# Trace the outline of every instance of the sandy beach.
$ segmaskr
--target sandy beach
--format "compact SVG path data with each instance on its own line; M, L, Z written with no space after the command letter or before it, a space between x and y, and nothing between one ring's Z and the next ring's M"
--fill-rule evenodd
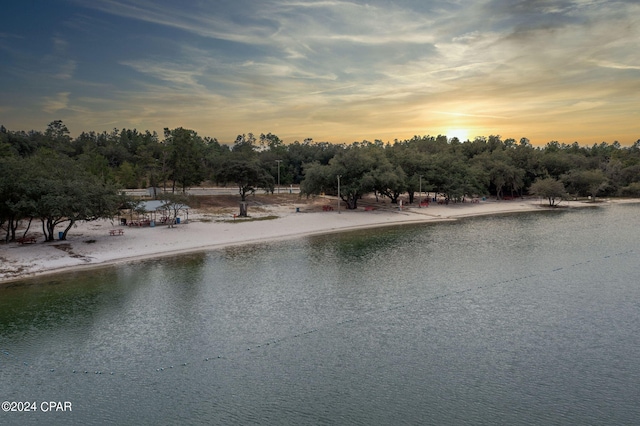
M86 222L80 223L69 231L67 240L47 243L22 244L14 243L0 245L0 284L35 276L78 269L123 263L164 256L171 256L190 252L216 249L234 245L247 244L357 229L452 220L456 220L464 217L547 210L539 199L518 199L506 201L487 200L476 203L465 203L442 205L433 203L420 209L416 206L400 209L392 205L375 206L373 210L360 207L354 211L341 210L323 211L317 204L337 205L336 201L324 200L313 203L262 206L256 214L249 210L250 220L234 219L233 214L223 213L215 215L192 210L186 223L183 217L181 223L171 228L165 225L150 227L132 227L122 226L117 219ZM595 204L573 201L562 205L569 209L590 206ZM31 234L42 238L38 229L40 222L33 221ZM113 229L116 235L110 235Z

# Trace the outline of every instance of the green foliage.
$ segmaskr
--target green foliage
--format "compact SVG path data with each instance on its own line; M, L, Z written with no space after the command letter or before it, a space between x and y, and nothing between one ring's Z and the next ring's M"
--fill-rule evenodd
M357 209L357 201L366 193L372 191L375 187L375 177L372 173L376 166L374 156L363 148L355 146L340 150L332 160L326 165L315 163L307 167L304 180L301 184L301 194L316 195L324 192L338 195L338 176L340 179L340 197L345 203L348 209Z
M175 183L180 183L183 194L187 187L200 184L204 178L204 164L203 159L205 150L204 141L194 131L181 128L170 130L165 127L165 145L167 146L168 156L169 178L173 180L175 189Z
M0 216L10 223L7 234L7 239L15 239L15 227L10 237L11 228L17 226L17 222L26 218L40 218L46 241L54 240L56 226L64 222L68 224L63 233L63 240L73 224L80 220L94 220L101 217L109 217L116 213L119 202L119 198L115 187L81 167L80 163L63 154L44 148L27 158L14 158L2 164L0 179L0 190L3 194L0 206Z
M170 213L172 220L169 221L169 227L173 227L173 225L176 221L176 219L180 213L189 209L189 198L184 194L174 194L166 193L168 194L163 194L162 198L164 202L164 206Z
M279 172L281 185L301 184L302 193L309 195L324 192L337 195L337 176L341 177L340 195L348 208L354 208L365 193L373 191L395 202L406 193L411 203L416 191L435 191L453 201L472 195L514 196L540 193L540 182L547 178L564 183L570 193L581 196L632 195L640 181L640 140L631 146L623 147L617 142L583 146L552 141L542 148L533 147L527 138L502 140L500 136L477 137L472 141L448 140L446 136L419 136L387 143L380 140L358 142L350 145L315 142L310 138L288 144L272 133L261 133L257 139L252 133L240 134L231 146L222 144L215 138L199 136L195 131L182 128L165 129L163 141L153 132L130 129L116 129L99 133L88 131L73 139L62 120L54 120L42 131L11 131L0 125L0 224L9 239L14 238L17 224L34 216L59 217L63 220L90 215L70 212L63 199L82 197L72 188L82 185L94 186L98 182L112 189L114 183L120 188L135 188L147 185L168 187L181 192L208 179L218 184L236 184L242 201L257 189L273 191ZM64 207L65 214L54 213L52 206Z
M120 165L116 173L118 184L119 182L120 187L130 189L134 189L139 187L139 177L138 172L136 167L127 161L126 161Z
M257 157L246 158L238 153L234 153L220 168L217 174L218 181L227 184L235 184L238 188L241 197L241 201L246 201L247 194L254 193L256 189L262 188L268 191L272 190L274 185L274 177L265 170Z
M29 171L27 192L29 200L35 200L31 216L40 218L42 222L43 232L47 241L54 241L56 225L67 222L67 226L61 239L65 239L68 232L75 222L82 220L90 221L103 217L110 217L116 213L120 201L115 186L108 183L82 169L77 162L63 155L55 155L46 151L39 151L35 156L28 159L27 165Z
M373 190L387 197L395 204L398 200L401 194L407 191L408 184L407 181L407 174L399 163L393 164L386 154L383 147L372 145L359 148L365 150L365 155L370 156L373 162L373 166L371 170L365 174L365 179L368 180L367 184L373 187Z
M516 193L523 187L525 171L515 166L511 157L505 151L498 149L491 151L486 151L474 157L472 162L480 173L486 184L489 184L489 190L494 193L498 199L502 199L506 191L512 196Z
M619 195L625 197L633 197L640 198L640 182L634 182L624 187L619 190Z
M64 154L71 154L72 150L70 133L68 129L61 120L55 120L49 124L44 134L46 141L46 147L53 149Z
M234 143L232 150L237 153L242 153L247 156L251 156L258 148L256 145L256 139L252 133L248 133L248 135L242 134L243 135L238 135Z
M607 188L608 180L605 174L602 170L596 169L594 170L572 170L568 173L562 176L562 180L566 187L569 193L579 196L591 196L595 198L600 192Z
M16 236L16 230L21 220L30 216L34 206L35 200L29 197L27 192L30 184L25 168L25 160L19 157L8 157L4 158L0 158L0 227L6 225L5 241L15 240Z
M552 178L538 179L533 183L530 189L531 194L547 199L551 208L556 205L562 200L567 199L568 195L561 181Z

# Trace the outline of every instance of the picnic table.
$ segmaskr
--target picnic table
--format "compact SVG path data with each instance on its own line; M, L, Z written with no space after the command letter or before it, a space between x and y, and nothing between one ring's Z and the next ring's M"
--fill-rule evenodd
M111 236L122 235L124 234L124 230L120 229L113 229L109 231L109 235Z
M333 206L327 205L323 205L323 211L332 211L334 210Z

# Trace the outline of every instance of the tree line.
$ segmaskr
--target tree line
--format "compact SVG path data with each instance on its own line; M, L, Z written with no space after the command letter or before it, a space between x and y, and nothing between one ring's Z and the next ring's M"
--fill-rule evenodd
M157 187L176 193L184 193L187 188L207 182L219 185L235 185L242 200L258 189L273 193L276 183L300 185L302 195L337 194L338 176L340 180L340 196L348 208L355 209L360 197L372 192L393 202L406 195L411 204L419 191L435 192L452 201L462 200L466 197L490 195L499 199L533 194L549 198L550 205L567 196L640 196L640 140L628 147L604 142L590 146L552 141L541 147L534 147L525 137L518 141L494 135L461 141L443 136L420 136L386 143L380 140L338 144L307 139L287 144L273 133L255 135L251 133L238 135L232 145L221 144L217 139L198 135L195 131L182 128L164 129L162 137L155 132L125 129L99 133L85 131L73 139L63 121L57 120L50 123L45 131L11 131L0 125L0 224L6 232L5 241L15 239L19 222L40 219L46 240L54 240L54 226L65 223L64 235L78 221L113 215L125 201L118 193L122 189Z

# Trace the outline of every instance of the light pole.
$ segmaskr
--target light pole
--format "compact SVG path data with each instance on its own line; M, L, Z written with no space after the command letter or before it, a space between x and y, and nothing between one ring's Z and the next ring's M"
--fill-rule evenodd
M280 163L283 161L281 160L275 160L278 164L278 183L277 192L279 195L280 183Z
M421 191L422 193L421 186L421 181L422 177L420 174L419 177L419 208L421 208L421 202L422 204L421 196L422 198Z
M338 189L338 196L337 205L338 213L340 213L340 181L341 175L337 175Z

